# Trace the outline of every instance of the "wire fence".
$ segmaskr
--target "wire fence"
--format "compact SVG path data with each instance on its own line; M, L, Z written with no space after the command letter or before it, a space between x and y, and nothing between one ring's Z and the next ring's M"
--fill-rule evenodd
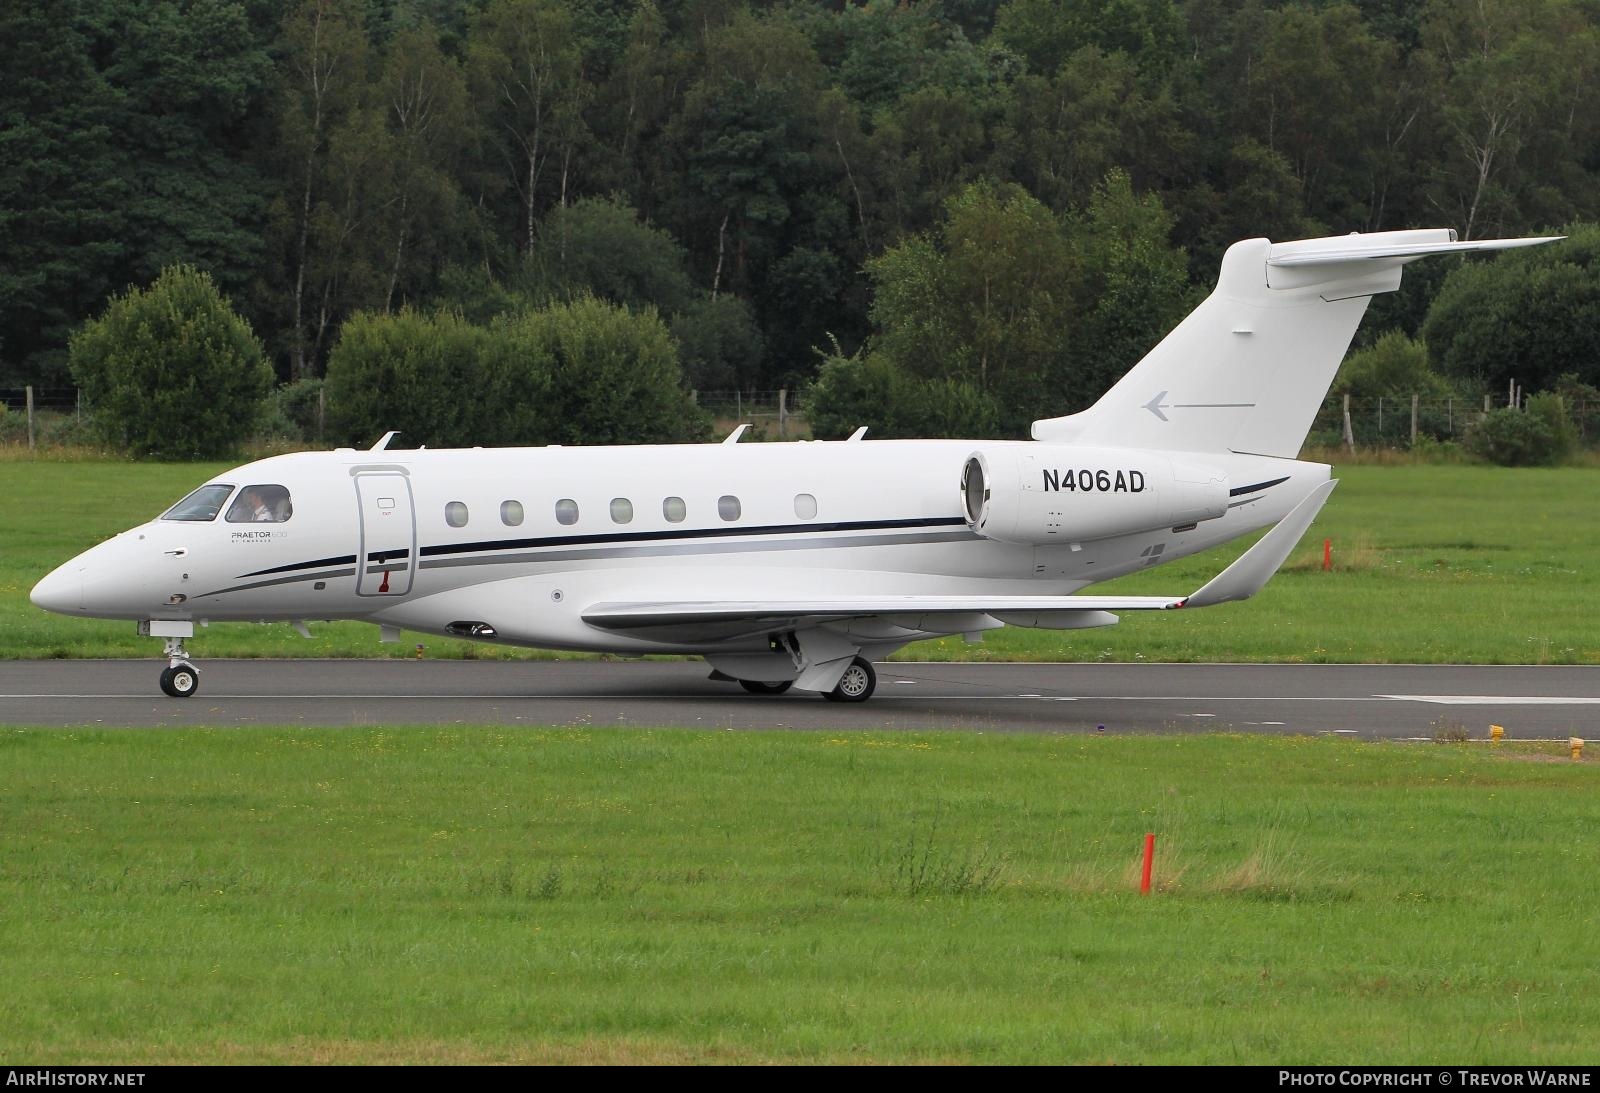
M779 439L787 439L804 428L802 407L796 391L789 389L780 389L773 391L726 391L710 390L693 392L696 402L715 418L738 423L749 423L772 434Z
M1468 430L1488 412L1503 407L1491 399L1427 398L1416 396L1360 398L1345 396L1329 396L1323 403L1314 422L1308 444L1332 447L1352 442L1359 447L1409 448L1421 438L1439 441L1462 441ZM1567 406L1583 446L1600 445L1600 402L1581 400Z

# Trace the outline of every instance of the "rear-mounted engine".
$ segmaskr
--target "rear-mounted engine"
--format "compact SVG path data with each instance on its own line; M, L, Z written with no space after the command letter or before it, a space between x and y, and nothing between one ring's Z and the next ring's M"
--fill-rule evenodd
M963 508L969 527L979 535L1004 542L1032 545L1062 544L1167 528L1181 529L1225 514L1229 499L1229 481L1223 470L1154 453L1105 448L1017 444L976 450L965 463L961 484Z

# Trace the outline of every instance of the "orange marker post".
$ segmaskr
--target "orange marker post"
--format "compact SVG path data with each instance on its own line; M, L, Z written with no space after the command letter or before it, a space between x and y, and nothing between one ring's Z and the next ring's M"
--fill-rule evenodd
M1155 835L1151 833L1146 833L1145 841L1140 892L1145 896L1150 892L1155 841Z
M1331 571L1331 539L1324 539L1324 548L1322 569L1325 571Z

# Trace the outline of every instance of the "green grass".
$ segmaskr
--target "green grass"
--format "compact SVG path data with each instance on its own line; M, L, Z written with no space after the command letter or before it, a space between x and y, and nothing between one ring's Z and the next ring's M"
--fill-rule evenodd
M0 1064L199 1061L898 1061L1172 1063L1589 1063L1600 1024L1600 943L1593 904L1600 768L1520 746L1363 744L1325 739L1173 738L465 729L97 731L7 730L0 737ZM1157 894L1134 893L1143 832L1158 834Z
M1253 602L1185 613L1129 613L1117 627L1063 633L1010 629L990 634L980 646L954 639L913 645L900 656L909 659L1393 661L1600 664L1600 635L1591 610L1600 600L1600 468L1515 469L1473 466L1362 466L1339 469L1343 482L1289 564ZM224 465L161 465L0 459L0 657L151 656L156 643L134 636L132 624L50 617L27 602L27 591L40 576L85 547L158 512ZM318 625L309 643L285 626L228 624L204 631L191 645L196 656L410 656L418 639L380 647L373 627L360 624ZM1096 592L1180 594L1195 590L1242 551L1241 544L1098 586ZM424 637L428 656L514 657L548 655ZM1322 539L1333 539L1335 571L1320 571Z

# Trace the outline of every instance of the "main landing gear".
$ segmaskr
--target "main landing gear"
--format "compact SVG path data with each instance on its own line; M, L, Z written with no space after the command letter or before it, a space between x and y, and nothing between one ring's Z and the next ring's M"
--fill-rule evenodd
M870 662L861 657L856 657L847 668L834 689L824 693L823 697L829 701L857 703L866 701L874 693L876 685L876 674Z
M824 698L830 701L853 703L863 702L872 696L876 687L876 674L871 662L859 656L852 660L833 689L822 693ZM738 679L740 686L749 693L760 695L777 695L788 691L792 685L792 681L769 682L756 680Z

